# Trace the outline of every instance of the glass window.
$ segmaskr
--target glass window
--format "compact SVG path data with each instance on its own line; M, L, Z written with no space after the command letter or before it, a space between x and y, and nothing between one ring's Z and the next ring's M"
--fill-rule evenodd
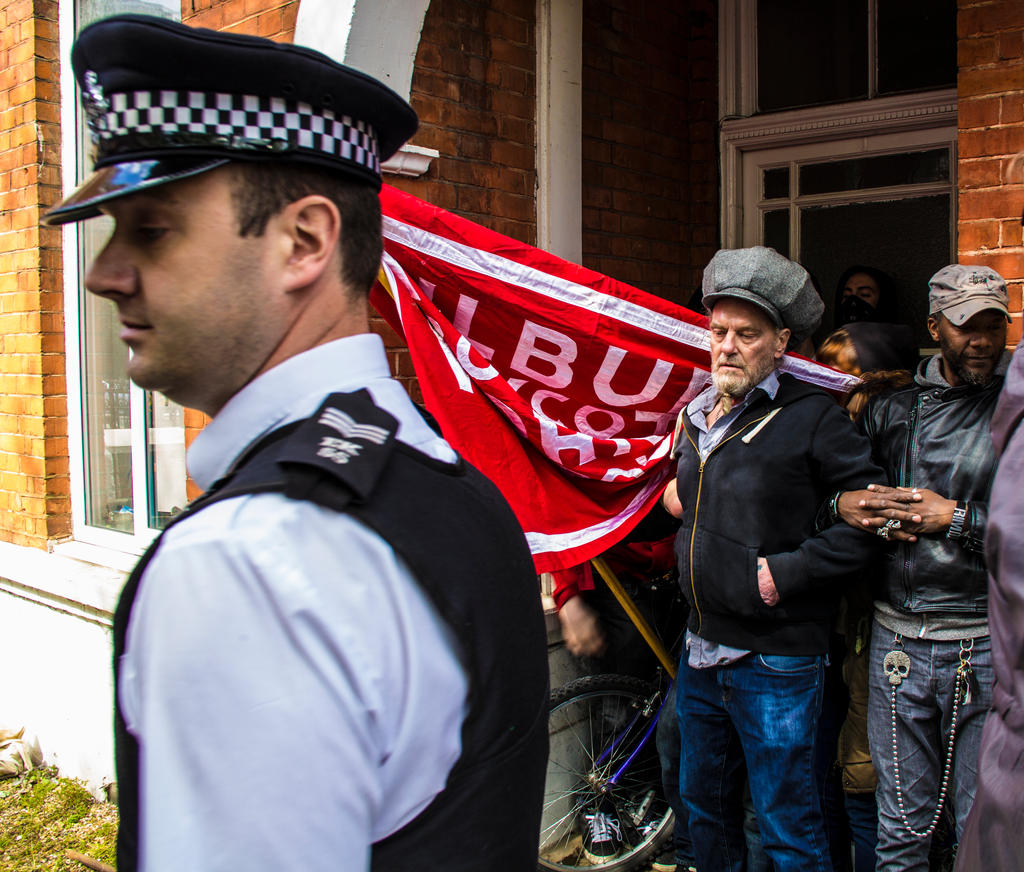
M957 76L956 4L949 0L890 0L877 5L878 94L885 94L954 87Z
M113 223L106 216L76 224L64 239L73 241L76 250L69 260L77 263L77 287L68 289L67 300L77 302L76 322L79 333L80 362L81 461L83 498L81 518L75 517L76 535L85 527L146 536L148 530L161 528L185 503L184 410L160 396L148 394L130 383L125 372L129 349L120 341L116 308L110 303L85 292L84 281L87 269L110 235ZM180 18L179 0L78 0L74 7L74 33L92 22L115 13L140 12L172 19ZM91 145L76 92L63 97L74 102L77 149L73 177L81 182L91 173Z
M756 100L757 111L766 112L843 102L894 94L954 87L957 73L956 0L833 0L757 0L757 27Z
M944 148L925 151L859 158L802 165L799 170L799 194L806 195L878 188L950 180L949 150Z
M866 0L835 0L829 3L818 0L757 0L757 36L758 110L765 112L794 107L846 101L868 96L868 18Z
M790 193L789 188L789 166L767 169L763 171L763 195L764 199L788 198Z
M934 345L927 331L928 303L927 282L936 271L950 262L950 228L952 197L948 194L808 207L800 211L800 261L820 282L826 309L815 342L820 342L834 326L836 282L843 271L853 263L867 264L883 270L893 278L896 291L896 321L912 326L918 348L925 348Z
M789 228L790 212L788 208L766 211L763 215L763 231L764 245L774 249L785 256L789 257Z

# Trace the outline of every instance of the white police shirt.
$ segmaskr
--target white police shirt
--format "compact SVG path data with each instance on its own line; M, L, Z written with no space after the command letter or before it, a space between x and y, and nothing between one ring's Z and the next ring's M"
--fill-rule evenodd
M460 752L460 732L466 709L467 680L452 636L404 564L379 536L344 514L271 493L221 500L170 529L146 571L130 618L120 680L123 715L140 745L140 871L265 872L368 869L371 843L396 831L422 811L442 788ZM311 415L328 393L366 388L377 404L399 419L398 439L439 460L454 462L456 453L424 423L400 385L390 378L381 340L367 333L329 343L295 357L261 375L230 400L192 444L187 458L192 476L203 489L222 476L248 445L282 424Z

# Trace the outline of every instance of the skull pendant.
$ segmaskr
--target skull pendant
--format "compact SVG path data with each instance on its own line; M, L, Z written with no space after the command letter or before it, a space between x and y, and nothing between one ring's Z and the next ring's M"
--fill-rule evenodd
M887 653L883 661L883 669L888 678L890 684L895 687L899 685L909 674L910 666L910 657L902 650L894 650Z

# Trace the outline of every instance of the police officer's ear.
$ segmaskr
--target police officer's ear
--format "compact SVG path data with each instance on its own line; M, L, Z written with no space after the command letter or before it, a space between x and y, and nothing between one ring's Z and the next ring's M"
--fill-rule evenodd
M339 238L342 231L340 213L335 203L327 197L317 194L311 194L294 201L271 218L268 230L274 231L281 256L281 264L284 274L286 291L300 290L324 278L336 279L341 273L336 260L340 257Z

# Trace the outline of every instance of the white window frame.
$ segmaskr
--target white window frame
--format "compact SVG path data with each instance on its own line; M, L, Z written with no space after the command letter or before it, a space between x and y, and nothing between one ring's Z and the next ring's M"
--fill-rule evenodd
M886 129L870 134L862 124L857 135L836 140L822 140L810 137L808 141L793 136L783 137L778 145L771 146L768 137L755 137L756 147L745 150L734 142L734 170L742 208L733 210L731 217L738 223L722 234L733 247L764 244L762 212L791 206L789 233L791 257L797 257L800 250L800 211L807 207L905 199L937 194L950 196L950 231L951 249L956 237L956 126L894 131ZM901 185L882 188L848 190L801 196L797 190L800 165L939 149L948 149L950 156L950 180ZM790 194L788 199L764 200L763 195L762 170L779 167L790 167Z

